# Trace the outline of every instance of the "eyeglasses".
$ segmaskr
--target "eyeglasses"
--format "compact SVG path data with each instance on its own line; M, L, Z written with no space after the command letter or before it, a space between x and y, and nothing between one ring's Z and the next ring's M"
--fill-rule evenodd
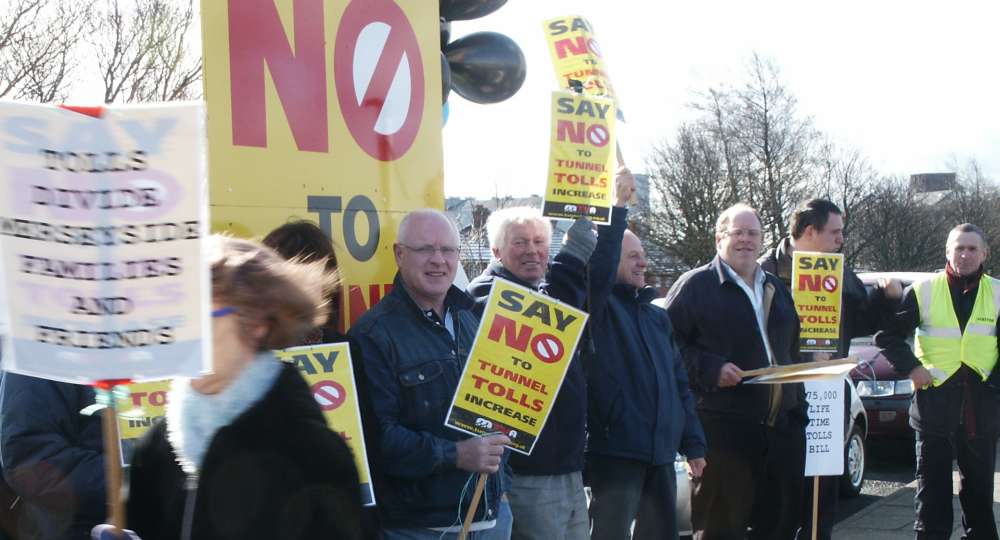
M232 314L237 312L237 308L230 306L219 308L219 309L212 310L211 314L212 318L218 318L223 317L227 315Z
M446 246L437 247L428 245L414 247L399 243L399 245L419 255L419 256L428 258L439 252L444 259L455 259L458 257L459 251L458 247Z
M752 240L759 239L762 235L762 231L758 229L732 229L723 231L723 235L724 234L731 237L740 238L747 238Z

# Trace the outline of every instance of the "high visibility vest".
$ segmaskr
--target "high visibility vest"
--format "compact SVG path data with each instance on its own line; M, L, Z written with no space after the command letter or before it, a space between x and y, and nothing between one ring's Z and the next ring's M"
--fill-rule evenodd
M934 386L940 386L957 371L964 362L985 380L993 370L998 360L996 328L1000 303L1000 281L983 274L973 308L963 333L960 327L954 308L946 274L942 272L937 275L914 286L921 319L915 334L914 354L928 370L937 369L945 374L945 378L934 377Z

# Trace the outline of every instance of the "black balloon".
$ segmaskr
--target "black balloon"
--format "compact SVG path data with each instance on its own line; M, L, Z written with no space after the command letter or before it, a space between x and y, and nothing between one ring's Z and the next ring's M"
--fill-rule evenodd
M440 48L443 49L447 44L450 40L451 28L451 23L447 21L442 17L440 20Z
M504 5L507 0L440 0L440 16L449 21L460 20L470 20L484 16L495 11Z
M450 69L447 58L442 51L440 54L442 88L442 104L446 103L450 92L452 82Z
M515 94L523 84L526 74L526 64L524 55L516 43L504 35L493 32L477 32L458 39L446 46L444 51L451 69L452 88L465 99L479 104L496 103L504 100Z

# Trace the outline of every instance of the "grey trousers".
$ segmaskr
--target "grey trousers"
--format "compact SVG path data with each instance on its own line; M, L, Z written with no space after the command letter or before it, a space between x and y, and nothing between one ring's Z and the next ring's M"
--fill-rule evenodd
M587 503L581 471L569 474L549 476L515 475L508 496L513 517L511 540L589 540Z

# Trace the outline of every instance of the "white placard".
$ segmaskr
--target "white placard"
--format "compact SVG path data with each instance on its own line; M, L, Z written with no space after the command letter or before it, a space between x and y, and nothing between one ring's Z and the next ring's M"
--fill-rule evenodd
M841 377L826 380L804 382L806 397L809 406L809 424L806 429L806 457L805 476L837 476L843 474L844 462L844 381Z
M77 382L127 378L141 380L198 375L206 370L210 356L209 322L209 277L203 254L203 240L208 232L204 108L201 102L68 110L53 106L0 102L0 320L3 331L3 369L46 378Z

